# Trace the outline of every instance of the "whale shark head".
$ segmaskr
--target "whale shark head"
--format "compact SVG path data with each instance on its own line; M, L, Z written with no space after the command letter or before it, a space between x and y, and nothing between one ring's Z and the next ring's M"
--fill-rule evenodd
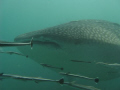
M23 53L27 55L32 59L39 63L43 63L51 65L56 67L60 67L64 68L64 72L68 72L77 74L79 73L85 76L92 77L98 77L102 80L106 80L119 77L120 75L119 71L117 69L103 66L95 63L98 63L96 62L113 63L120 63L120 25L118 24L102 20L81 20L77 21L74 21L56 26L40 30L27 33L26 34L20 35L15 38L15 42L26 42L30 41L33 36L33 47L32 51L28 46L22 46L17 48ZM83 62L73 62L70 60L79 60ZM56 70L53 68L54 70L59 72L61 70ZM90 63L84 63L86 62L92 62Z

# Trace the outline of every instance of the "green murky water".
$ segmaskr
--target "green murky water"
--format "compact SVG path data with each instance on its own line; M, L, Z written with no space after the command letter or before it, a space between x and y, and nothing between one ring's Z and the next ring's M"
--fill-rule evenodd
M32 31L41 29L71 21L85 19L94 19L107 20L113 22L119 23L120 25L120 1L118 0L1 0L0 3L0 40L11 41L15 40L14 39L17 35ZM46 68L41 66L37 63L30 59L22 56L12 55L0 53L0 72L6 73L9 74L14 74L26 76L40 77L54 79L59 79L63 77L57 73L50 70ZM58 83L48 82L44 82L36 83L33 81L25 81L13 79L6 78L1 80L0 81L0 90L27 90L25 89L34 90L50 90L48 89L55 90L80 90L66 85L61 85ZM120 85L119 87L120 79L118 78L113 80L105 81L101 81L97 84L91 81L82 79L74 78L68 78L64 77L65 79L66 80L71 81L75 81L80 84L86 85L93 86L102 90L120 90ZM0 50L5 51L14 51L19 52L16 47L11 47L9 48L0 48Z

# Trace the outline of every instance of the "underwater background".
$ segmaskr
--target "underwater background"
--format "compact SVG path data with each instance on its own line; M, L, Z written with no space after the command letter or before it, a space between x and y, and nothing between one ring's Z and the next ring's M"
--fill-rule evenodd
M14 41L14 38L19 35L25 33L45 28L50 27L68 22L77 20L88 19L96 19L105 20L113 22L118 23L120 24L120 0L0 0L0 40L9 41ZM17 55L12 55L0 53L0 73L14 74L26 76L40 77L54 79L59 79L63 77L57 73L49 69L43 67L38 63L37 63L29 58ZM59 83L49 82L42 82L36 83L33 81L25 81L13 79L6 79L6 78L0 80L0 90L29 90L50 90L81 90L70 86L64 85L60 85ZM120 78L115 79L107 81L101 81L97 84L94 82L77 78L72 80L78 82L81 84L86 85L93 86L102 90L120 90ZM16 47L14 47L0 48L1 51L14 51L19 52Z

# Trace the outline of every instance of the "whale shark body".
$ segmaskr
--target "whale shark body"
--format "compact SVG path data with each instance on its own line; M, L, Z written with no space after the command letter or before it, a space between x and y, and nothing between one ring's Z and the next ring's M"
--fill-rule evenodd
M64 72L68 72L72 73L79 74L90 77L99 77L101 81L102 80L107 80L119 77L120 75L119 70L114 68L108 68L98 64L96 64L96 62L113 63L120 63L120 26L119 24L106 21L102 20L81 20L77 21L74 21L56 26L36 31L31 32L21 35L20 35L15 38L15 42L20 42L24 43L30 41L33 36L33 49L31 50L28 46L24 46L18 47L19 50L26 55L27 55L32 59L39 63L39 64L42 63L51 65L55 67L62 67ZM80 62L74 62L70 60L80 60ZM60 70L56 69L54 69L55 71L60 72ZM92 62L90 63L83 63L85 62Z

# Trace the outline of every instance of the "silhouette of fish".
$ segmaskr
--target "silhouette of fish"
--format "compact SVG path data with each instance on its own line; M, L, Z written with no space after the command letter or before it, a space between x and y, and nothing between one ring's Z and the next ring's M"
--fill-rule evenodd
M29 46L18 47L19 50L26 55L27 55L32 59L39 63L46 63L50 65L54 65L59 67L63 67L65 72L75 73L77 74L81 74L88 77L99 77L100 80L106 80L116 78L120 76L120 74L118 73L108 74L109 71L116 71L116 69L106 68L104 66L93 63L88 64L84 63L78 63L70 62L70 60L78 60L86 62L101 62L116 63L120 63L120 25L116 23L108 22L110 21L98 20L80 20L78 21L74 21L56 26L36 31L31 32L21 35L20 35L15 38L15 42L28 42L33 36L34 40L33 43L35 44L33 50L30 50Z
M65 69L61 67L62 68L58 67L57 67L50 65L42 63L40 63L41 65L46 67L58 69L63 70Z
M30 42L22 43L9 42L4 41L0 41L0 47L6 47L17 46L21 46L30 45L32 49L33 43L32 44L33 37Z
M24 56L28 57L28 55L24 55L20 53L11 51L5 51L7 52L3 51L0 51L0 53L14 54Z

